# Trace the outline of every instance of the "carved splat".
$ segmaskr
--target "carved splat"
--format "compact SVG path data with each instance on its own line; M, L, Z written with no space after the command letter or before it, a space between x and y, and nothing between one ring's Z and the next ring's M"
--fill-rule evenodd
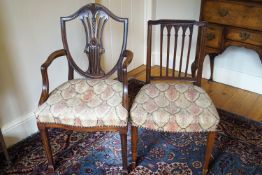
M102 37L105 24L108 20L108 15L101 11L94 11L94 15L91 10L87 15L82 15L80 18L85 30L86 38L86 45L84 49L84 51L87 55L89 60L89 66L87 71L88 73L97 75L104 74L104 72L101 67L100 61L101 55L106 51L103 47Z
M127 24L128 22L126 18L120 18L116 16L103 6L98 4L88 4L80 9L75 13L67 17L62 17L61 20L62 37L65 50L67 51L67 57L69 62L73 69L83 76L93 78L97 78L105 76L110 75L117 70L117 67L119 67L119 63L122 62L123 58L122 54L126 47L127 35ZM106 52L103 46L103 34L104 28L109 18L121 23L123 23L124 30L122 48L119 55L119 59L116 65L107 73L102 69L101 64L101 55ZM83 25L85 33L86 39L86 43L84 49L83 47L83 52L86 53L88 62L89 62L89 66L86 70L82 70L74 61L70 53L68 46L66 32L66 22L70 21L75 19L79 19Z

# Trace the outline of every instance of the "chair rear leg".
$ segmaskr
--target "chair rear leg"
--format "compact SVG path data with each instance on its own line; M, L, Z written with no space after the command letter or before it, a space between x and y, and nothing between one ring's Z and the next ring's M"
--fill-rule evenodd
M52 155L52 153L49 140L48 137L48 131L46 127L42 126L40 127L38 127L40 131L40 135L42 140L45 152L47 157L48 163L48 174L54 174L55 170L54 172L54 163Z
M127 159L127 133L120 133L121 141L122 158L123 170L123 174L128 174L127 167L128 164Z
M131 142L132 158L132 163L131 168L132 170L135 169L136 165L137 157L137 150L138 134L138 128L134 126L132 126L131 129Z
M211 155L212 151L216 136L216 132L209 132L208 135L206 149L205 153L205 157L203 169L202 175L206 175L208 171L209 160L210 160Z

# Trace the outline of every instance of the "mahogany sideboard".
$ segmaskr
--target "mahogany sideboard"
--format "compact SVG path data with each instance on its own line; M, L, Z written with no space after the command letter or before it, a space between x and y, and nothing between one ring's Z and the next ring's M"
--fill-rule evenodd
M205 48L206 52L210 57L210 61L211 75L210 80L213 80L214 60L216 56L220 54L229 46L238 46L247 48L255 50L258 54L262 63L262 0L201 0L201 7L200 20L207 21L208 23L207 35Z

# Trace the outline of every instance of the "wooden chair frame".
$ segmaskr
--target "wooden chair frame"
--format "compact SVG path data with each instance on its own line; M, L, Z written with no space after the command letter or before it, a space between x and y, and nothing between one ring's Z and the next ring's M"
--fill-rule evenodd
M146 82L147 84L151 82L151 80L175 80L180 81L191 82L198 86L202 85L201 84L202 72L203 63L205 55L205 51L204 49L206 38L205 40L206 28L206 22L201 22L190 20L148 20L147 45L147 52L146 75ZM175 29L176 42L177 44L177 39L178 29L182 28L183 32L182 37L182 48L181 57L177 59L180 59L180 62L178 76L175 75L175 65L173 65L173 71L171 77L168 72L169 66L168 67L170 40L170 32L172 27L176 28ZM160 25L160 76L151 76L151 58L152 36L152 26L156 25ZM188 76L189 59L190 49L192 39L193 27L198 25L199 29L197 51L198 51L194 61L191 66L192 75ZM216 132L209 132L208 134L206 151L205 152L205 157L202 174L204 175L207 173L209 161L211 156L212 148L215 142ZM134 169L137 163L137 154L138 132L138 128L132 125L131 130L131 139L132 159L132 163L131 168ZM185 32L188 27L190 31L189 45L186 58L186 63L187 63L184 75L181 70L181 67L183 59L183 54L185 36ZM163 43L163 30L166 26L168 32L167 37L167 66L164 68L162 63L162 59L163 49L162 51ZM175 45L174 52L175 54L177 51L177 46ZM166 74L161 73L163 69L166 69ZM176 59L174 56L174 60Z
M43 86L42 87L42 91L39 102L39 105L43 104L48 98L49 94L49 89L48 68L54 60L62 56L66 56L68 64L68 80L72 80L74 77L74 71L87 78L93 79L94 78L107 78L117 71L118 75L118 80L123 83L123 95L122 104L128 111L128 91L127 70L127 66L131 63L133 56L133 52L126 50L128 27L128 18L121 18L116 16L103 6L99 4L91 3L79 9L78 11L71 15L66 17L61 17L61 26L62 38L64 49L58 50L52 53L42 65L41 68ZM84 127L70 126L61 124L36 122L37 124L46 154L48 162L48 171L50 174L54 174L55 170L50 143L48 136L48 128L58 128L83 132L109 131L110 132L119 132L121 138L122 160L124 173L127 173L127 132L128 128L127 127ZM123 23L124 29L122 46L118 60L115 66L107 73L103 71L100 65L100 57L104 52L102 41L102 36L105 22L107 21L109 17L118 22ZM66 32L66 22L76 19L78 17L80 18L84 26L86 37L86 46L85 51L89 60L89 67L87 71L84 71L78 67L70 53L67 41ZM100 21L96 24L96 16L99 12L106 21ZM95 33L95 29L99 30L101 31ZM87 20L85 24L84 20ZM84 19L89 18L91 19Z

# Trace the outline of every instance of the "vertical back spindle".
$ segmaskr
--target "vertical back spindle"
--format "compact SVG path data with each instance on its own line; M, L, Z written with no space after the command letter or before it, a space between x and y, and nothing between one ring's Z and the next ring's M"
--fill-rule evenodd
M170 43L170 35L172 27L173 26L169 25L167 27L167 56L166 71L166 77L168 77L168 74L169 70L168 72L169 68L169 57Z
M178 35L179 27L178 26L174 26L175 32L174 46L174 50L173 63L173 70L172 75L174 78L175 74L175 70L176 60L177 46Z
M184 46L185 36L186 28L188 27L182 26L182 31L183 29L182 33L183 31L182 36L182 44L181 48L182 46L181 50L180 63L179 69L179 73L178 77L181 77L182 64L183 60L183 56Z
M148 45L147 43L147 56L146 71L146 83L150 83L151 73L151 56L152 40L152 25L148 25L147 41Z
M160 77L162 77L162 57L163 43L163 33L164 27L165 26L161 25L160 40Z
M191 25L187 28L189 28L189 32L190 32L188 36L189 38L188 50L187 55L186 67L185 72L185 77L187 77L187 73L189 64L190 53L191 49L192 38L193 32L193 25Z

